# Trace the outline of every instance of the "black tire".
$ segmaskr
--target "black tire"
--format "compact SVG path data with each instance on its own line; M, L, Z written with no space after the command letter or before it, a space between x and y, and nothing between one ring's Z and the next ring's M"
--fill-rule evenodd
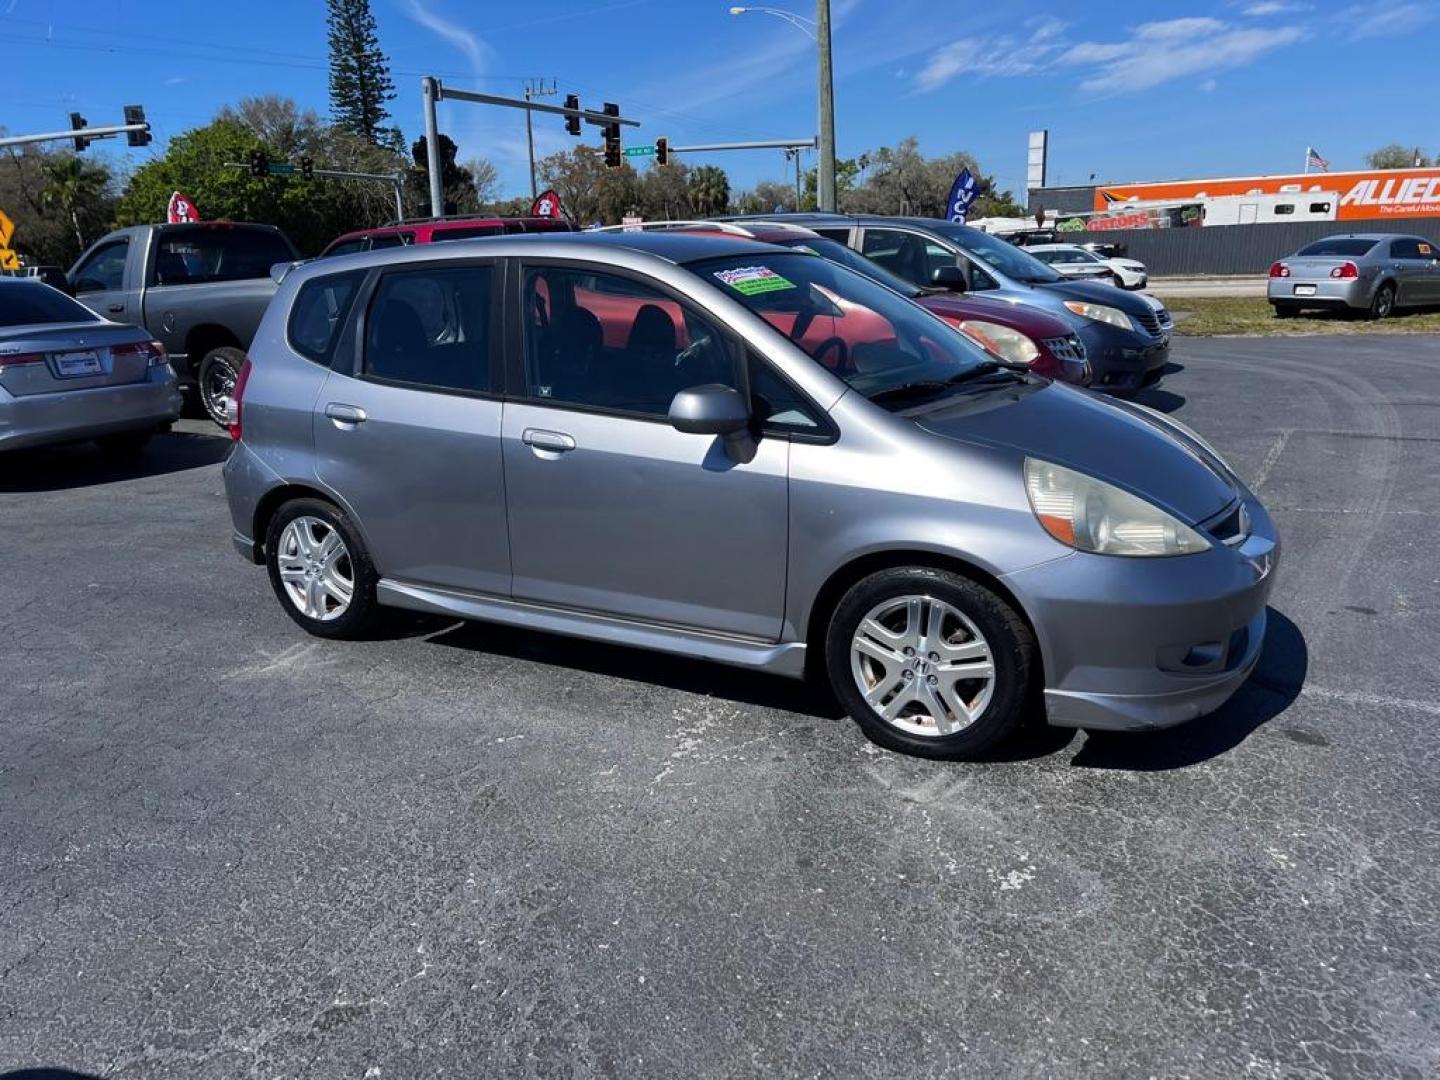
M228 426L222 402L224 398L231 395L246 357L241 349L229 346L222 346L207 353L201 360L197 370L197 392L201 404L212 421L223 428Z
M1033 700L1033 683L1038 667L1036 642L1028 626L1007 601L988 588L960 574L924 567L902 567L877 572L855 584L842 598L831 617L825 636L826 671L837 698L873 742L888 749L923 757L951 760L974 759L1021 730ZM970 621L986 641L995 672L988 702L968 725L949 735L910 733L886 720L865 700L852 671L851 646L860 622L884 601L916 595L943 601Z
M152 438L153 431L146 431L125 432L96 438L94 442L104 455L113 459L130 459L140 456Z
M1294 318L1299 315L1301 310L1300 306L1296 304L1288 302L1275 302L1273 305L1275 318L1280 319Z
M294 500L281 506L271 520L266 533L265 562L272 587L281 605L294 621L309 633L322 638L357 640L369 636L380 622L381 611L376 598L377 575L367 549L352 522L337 506L319 499L308 498ZM280 565L282 536L290 523L301 516L317 519L338 533L345 547L353 587L348 606L340 615L328 620L312 617L299 608L282 581Z
M1384 319L1394 312L1395 288L1393 284L1387 282L1377 289L1368 313L1372 320Z

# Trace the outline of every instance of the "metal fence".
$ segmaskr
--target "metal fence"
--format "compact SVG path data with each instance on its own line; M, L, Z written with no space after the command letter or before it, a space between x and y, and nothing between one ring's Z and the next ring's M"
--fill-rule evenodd
M1275 260L1288 256L1307 243L1327 236L1350 233L1399 233L1425 237L1440 246L1440 217L1257 224L1145 230L1109 230L1062 235L1077 242L1104 242L1125 245L1127 256L1143 262L1151 276L1264 274Z

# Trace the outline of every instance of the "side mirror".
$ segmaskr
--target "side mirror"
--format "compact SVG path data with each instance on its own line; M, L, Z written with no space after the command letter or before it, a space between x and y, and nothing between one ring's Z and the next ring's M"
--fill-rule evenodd
M932 283L936 286L954 292L962 293L968 291L968 285L964 273L959 266L950 265L937 267L932 274Z
M670 424L679 432L723 436L727 453L736 461L747 464L756 454L756 441L750 430L750 410L744 397L733 388L719 384L705 384L679 391L672 400L668 416Z

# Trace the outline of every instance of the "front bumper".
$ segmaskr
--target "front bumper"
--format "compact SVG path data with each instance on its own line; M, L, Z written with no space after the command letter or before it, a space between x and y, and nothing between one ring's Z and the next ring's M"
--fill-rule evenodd
M161 427L177 419L182 407L182 398L169 372L162 368L151 369L146 381L124 385L14 397L0 388L0 451L84 440L115 434Z
M1170 333L1167 329L1158 337L1128 331L1091 320L1087 320L1076 329L1086 347L1087 355L1093 374L1091 389L1110 391L1135 391L1157 384L1169 362Z
M1327 277L1314 279L1280 278L1268 278L1267 297L1272 304L1279 302L1288 302L1300 306L1346 306L1358 309L1368 309L1373 301L1374 282L1363 278L1343 279L1331 279Z
M1046 715L1053 726L1119 730L1148 730L1173 726L1217 709L1238 689L1258 661L1266 631L1266 607L1279 557L1279 543L1270 519L1259 502L1247 494L1245 501L1252 528L1244 543L1231 547L1217 541L1210 550L1196 555L1151 559L1119 558L1079 553L1008 576L1005 580L1030 615L1044 658Z

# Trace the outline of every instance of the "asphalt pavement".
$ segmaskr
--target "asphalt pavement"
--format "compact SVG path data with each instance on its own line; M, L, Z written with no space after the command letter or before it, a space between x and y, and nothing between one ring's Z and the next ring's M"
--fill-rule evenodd
M511 630L412 620L383 640L346 645L309 639L281 612L263 575L231 550L219 466L229 446L200 421L156 442L136 469L111 468L86 447L21 455L0 465L0 1072L44 1065L121 1078L706 1077L1424 1078L1440 1075L1440 557L1440 340L1353 337L1177 340L1178 370L1148 398L1208 436L1271 506L1285 543L1266 652L1256 675L1217 716L1146 737L1039 731L991 764L916 761L877 750L822 695L774 678Z

